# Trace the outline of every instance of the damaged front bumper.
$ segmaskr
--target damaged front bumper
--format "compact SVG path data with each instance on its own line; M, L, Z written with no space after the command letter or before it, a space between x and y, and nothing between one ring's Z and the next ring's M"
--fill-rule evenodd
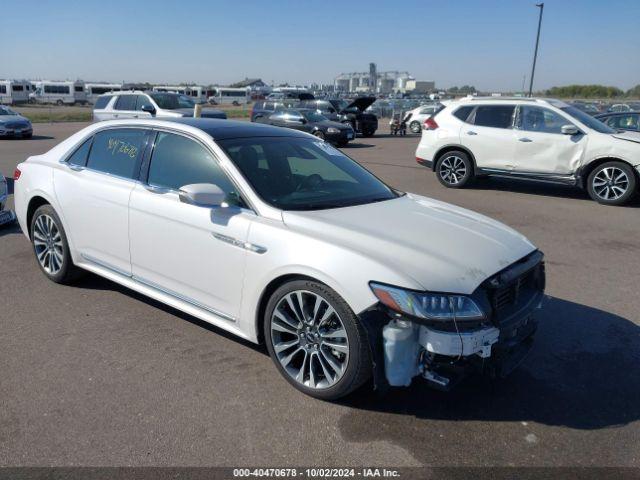
M531 349L538 322L534 315L536 310L540 308L544 297L545 275L542 253L536 251L485 281L474 294L485 296L490 312L487 322L471 325L460 322L439 325L404 316L379 305L359 315L368 333L374 365L374 379L376 387L383 390L390 386L408 386L416 376L422 377L433 387L448 390L470 373L479 373L497 377L505 377L521 363Z

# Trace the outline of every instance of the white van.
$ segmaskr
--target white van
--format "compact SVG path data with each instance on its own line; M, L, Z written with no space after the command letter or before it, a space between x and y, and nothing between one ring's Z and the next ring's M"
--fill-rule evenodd
M14 80L0 80L0 104L6 104L23 103L29 101L30 86L31 86L30 82L24 80L20 81Z
M249 92L249 88L236 88L216 87L212 92L213 94L207 98L208 102L212 104L222 104L245 105L249 102L250 98Z
M85 83L86 101L94 105L99 96L107 93L114 92L118 92L122 90L122 84L112 83Z
M33 82L36 90L29 95L29 101L33 103L51 103L59 105L81 103L86 103L87 99L86 95L84 82L78 81L37 81Z

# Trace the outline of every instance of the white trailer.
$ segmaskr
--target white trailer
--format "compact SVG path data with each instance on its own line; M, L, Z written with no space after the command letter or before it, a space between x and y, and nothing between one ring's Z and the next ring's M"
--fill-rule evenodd
M36 90L29 95L29 101L36 103L51 103L61 105L65 104L86 103L87 99L86 95L84 82L78 81L33 81Z
M31 86L30 82L24 80L20 81L16 80L0 80L0 104L5 104L24 103L28 101Z
M98 97L103 94L113 92L117 92L122 90L122 84L112 83L86 83L85 86L86 99L88 103L94 104Z
M215 87L215 93L207 98L208 102L214 104L222 104L245 105L249 102L250 98L249 92L249 88L239 88Z
M188 88L190 87L182 86L163 85L153 86L152 90L158 92L165 92L183 94L187 94Z

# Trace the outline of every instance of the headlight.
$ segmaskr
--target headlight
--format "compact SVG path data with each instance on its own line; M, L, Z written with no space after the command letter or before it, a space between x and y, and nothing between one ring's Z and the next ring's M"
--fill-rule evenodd
M479 320L486 317L478 305L469 296L424 292L418 292L372 282L370 286L374 294L382 303L396 312L403 313L419 318L435 320L453 320L454 317L461 320Z
M336 128L332 127L330 127L327 129L327 133L335 134L340 133L340 130Z

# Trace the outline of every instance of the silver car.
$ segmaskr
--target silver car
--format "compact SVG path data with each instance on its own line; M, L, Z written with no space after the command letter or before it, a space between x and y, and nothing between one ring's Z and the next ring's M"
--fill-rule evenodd
M94 121L137 118L148 119L154 117L160 119L168 119L194 116L195 102L188 96L176 93L166 92L123 91L105 94L98 97L93 110L93 117ZM214 118L227 119L226 113L220 110L207 108L202 110L200 117L205 118Z

